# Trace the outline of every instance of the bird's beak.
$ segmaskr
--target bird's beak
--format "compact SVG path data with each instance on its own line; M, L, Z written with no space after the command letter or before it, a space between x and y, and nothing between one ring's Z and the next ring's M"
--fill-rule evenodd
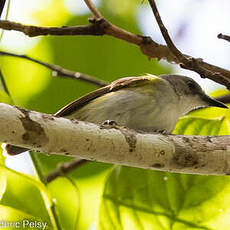
M204 94L201 96L202 100L206 102L208 107L210 106L211 107L217 107L224 108L228 109L228 108L225 104L210 97Z

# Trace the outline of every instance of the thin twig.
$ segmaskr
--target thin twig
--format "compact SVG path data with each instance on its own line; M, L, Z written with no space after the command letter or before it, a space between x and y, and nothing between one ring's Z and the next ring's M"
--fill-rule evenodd
M6 0L1 0L0 3L0 17L1 17L5 4Z
M8 19L10 7L10 0L8 0L7 5L6 13L5 18L6 19ZM0 40L1 42L4 32L4 31L3 29L0 33ZM2 7L2 11L0 13L0 18L3 10L3 9ZM4 3L5 5L5 1L3 1Z
M70 162L59 165L57 169L53 171L47 176L46 181L48 183L49 183L55 179L60 176L64 176L70 172L71 171L78 168L79 167L85 163L88 162L87 160L83 159L78 159L76 160L70 161Z
M27 35L33 37L33 36L48 35L92 35L97 36L106 34L129 43L139 46L143 54L144 54L150 58L165 59L169 62L173 62L178 64L182 63L175 57L167 46L158 44L149 37L134 34L121 28L114 25L108 22L104 19L99 20L90 20L91 25L85 26L56 27L41 27L24 25L22 24L4 20L0 20L0 28L8 30L13 30L22 32ZM200 59L198 65L203 68L209 71L209 76L206 77L220 84L224 85L228 88L230 88L230 71L214 65L212 65L201 60ZM190 57L189 55L185 55L183 56Z
M87 6L93 14L96 19L100 19L104 17L102 15L99 11L94 5L91 0L84 0L84 2L85 2Z
M226 104L230 104L230 94L227 94L227 95L216 97L215 99L222 102Z
M223 39L229 42L230 42L230 36L229 35L225 35L221 33L220 34L219 33L217 37L220 39Z
M3 51L0 51L0 56L9 56L14 57L21 58L34 62L43 66L51 70L52 70L52 74L53 76L62 77L66 77L83 81L91 83L98 86L104 86L108 84L108 83L104 81L88 75L78 72L74 72L67 69L65 69L60 66L52 64L47 63L30 57L25 55L21 55Z
M208 78L217 82L221 82L221 84L224 84L229 90L230 88L230 81L229 77L227 77L220 72L209 71L211 70L206 68L201 64L203 60L190 57L188 57L188 56L181 53L177 48L172 41L168 32L162 21L154 0L148 0L159 27L167 45L169 49L172 53L178 60L180 62L180 66L183 68L197 72L202 78Z
M156 20L158 24L162 34L170 50L178 59L178 60L182 62L182 63L187 62L187 58L180 52L174 44L166 28L163 23L157 8L154 0L149 0L149 3L152 9L153 13L155 16Z

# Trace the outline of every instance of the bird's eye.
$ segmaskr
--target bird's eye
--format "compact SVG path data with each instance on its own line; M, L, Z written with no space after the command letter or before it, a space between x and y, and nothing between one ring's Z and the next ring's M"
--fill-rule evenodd
M195 89L196 88L196 84L194 82L190 81L187 83L187 84L190 89Z

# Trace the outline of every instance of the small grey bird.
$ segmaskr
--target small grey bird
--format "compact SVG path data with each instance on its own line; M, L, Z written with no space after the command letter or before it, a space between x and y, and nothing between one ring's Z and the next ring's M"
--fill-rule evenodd
M213 107L228 108L226 105L206 95L199 85L192 79L188 77L177 75L166 75L156 76L148 74L147 75L136 77L127 77L116 80L109 85L101 88L90 93L72 102L60 110L54 115L58 117L73 118L94 123L101 124L107 120L113 120L118 123L118 125L123 126L140 131L151 132L156 132L171 133L173 130L179 118L194 109L202 107ZM27 150L16 146L8 145L6 147L9 154L14 155Z

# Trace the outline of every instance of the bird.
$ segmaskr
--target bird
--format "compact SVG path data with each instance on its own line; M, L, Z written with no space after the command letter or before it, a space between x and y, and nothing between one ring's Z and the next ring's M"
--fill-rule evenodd
M137 131L143 132L171 134L179 118L191 111L203 107L218 107L228 109L226 105L206 95L200 86L191 78L180 75L163 75L157 76L149 74L144 75L120 78L107 85L81 97L70 103L58 111L55 115L57 117L63 117L69 119L77 119L98 124L102 124L106 121L113 121L120 126L124 126ZM15 155L27 150L27 149L7 144L5 148L10 155Z

